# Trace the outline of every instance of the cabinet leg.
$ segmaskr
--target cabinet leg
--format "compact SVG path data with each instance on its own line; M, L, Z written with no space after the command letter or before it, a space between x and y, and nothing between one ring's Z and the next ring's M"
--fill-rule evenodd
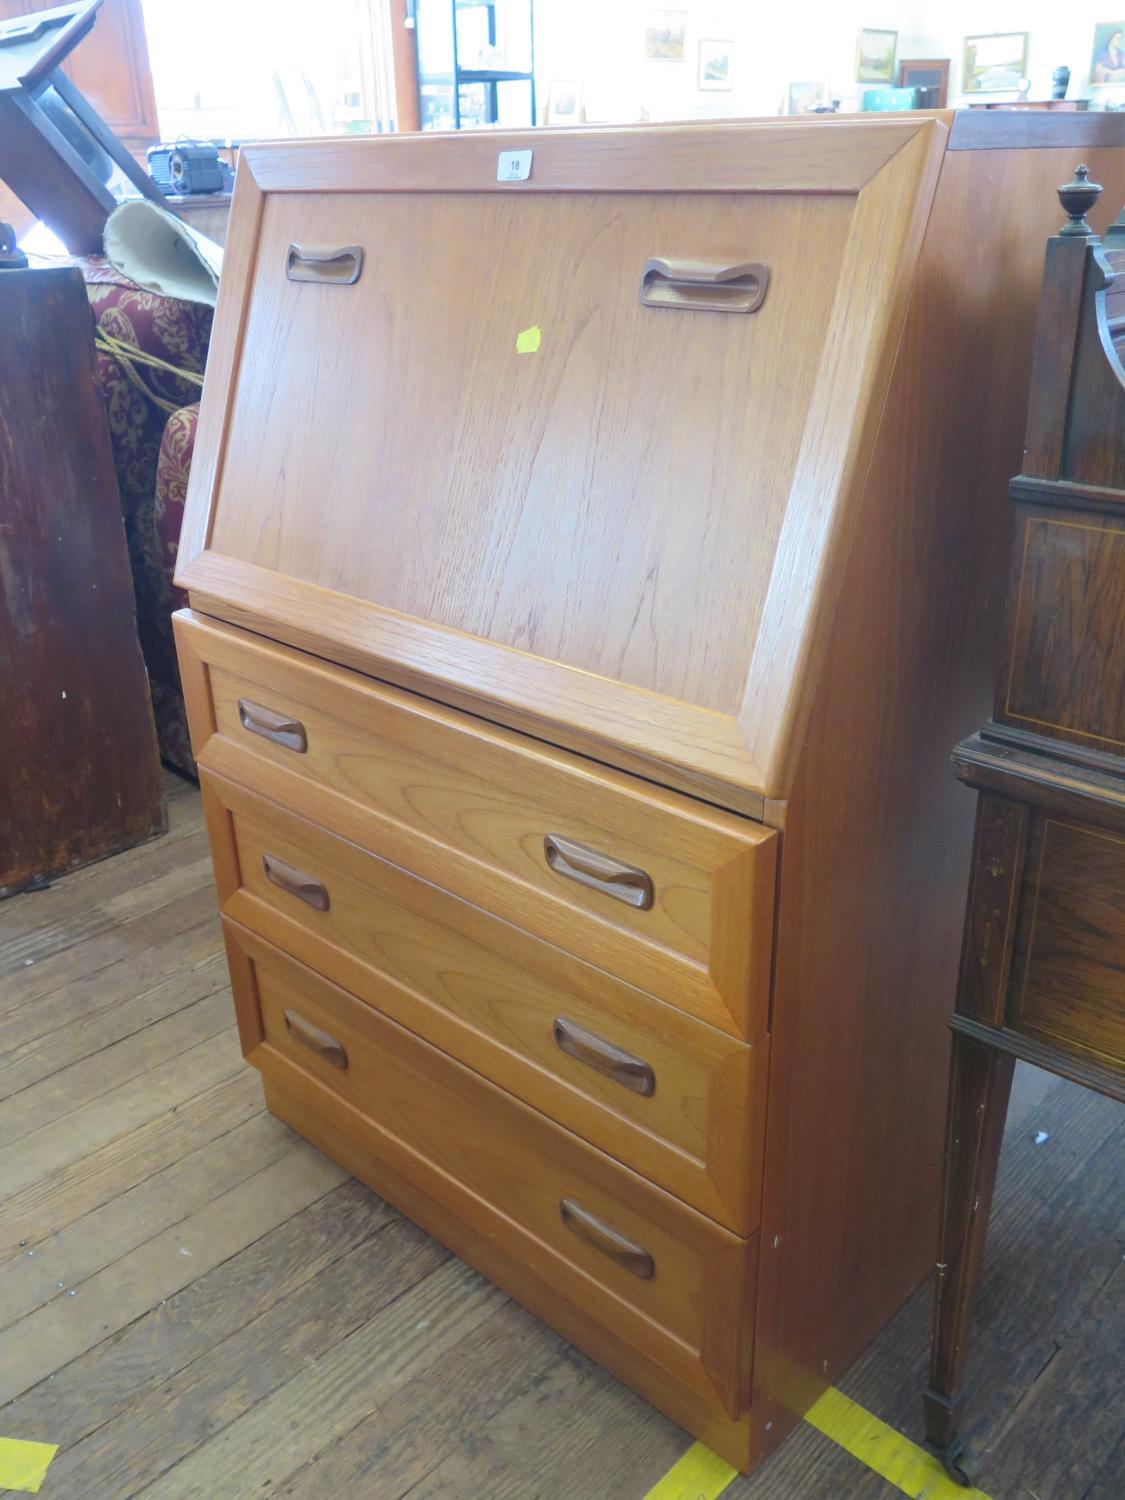
M971 1482L961 1463L962 1446L959 1434L962 1382L967 1354L972 1309L980 1271L1015 1058L954 1033L947 1125L939 1257L935 1295L930 1387L924 1401L926 1441L953 1477L964 1485Z

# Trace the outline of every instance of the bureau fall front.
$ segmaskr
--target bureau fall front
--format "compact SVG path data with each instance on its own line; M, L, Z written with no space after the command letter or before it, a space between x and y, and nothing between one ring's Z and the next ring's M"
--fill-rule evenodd
M1003 549L1002 524L977 506L977 489L1017 455L1024 390L981 406L976 378L1019 361L1025 329L1006 320L989 343L950 310L974 188L987 164L993 216L1074 149L957 150L953 115L330 141L248 147L242 154L177 576L191 601L175 622L245 1055L262 1072L270 1109L731 1461L746 1469L769 1450L917 1283L931 1262L950 1008L972 812L944 771L947 747L977 719L992 674L973 570ZM1040 238L977 273L975 307L1035 296ZM503 151L530 153L526 180L497 180Z

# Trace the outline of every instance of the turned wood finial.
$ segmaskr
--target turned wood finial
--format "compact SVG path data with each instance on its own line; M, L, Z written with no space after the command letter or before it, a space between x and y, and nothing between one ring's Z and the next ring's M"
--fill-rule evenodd
M1097 201L1103 190L1102 186L1089 180L1089 169L1084 163L1076 167L1074 179L1057 189L1060 203L1069 216L1069 222L1059 231L1061 235L1074 236L1089 236L1093 233L1084 216Z

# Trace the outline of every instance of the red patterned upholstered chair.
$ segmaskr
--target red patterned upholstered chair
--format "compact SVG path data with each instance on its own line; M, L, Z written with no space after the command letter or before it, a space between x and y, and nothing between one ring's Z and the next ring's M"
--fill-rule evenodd
M211 308L146 292L100 261L88 261L83 267L96 326L109 338L134 347L196 377L195 381L160 367L135 366L99 345L98 360L123 508L137 604L138 632L147 665L162 757L179 768L194 775L170 618L185 601L172 582L198 411L199 383L205 364L212 319Z

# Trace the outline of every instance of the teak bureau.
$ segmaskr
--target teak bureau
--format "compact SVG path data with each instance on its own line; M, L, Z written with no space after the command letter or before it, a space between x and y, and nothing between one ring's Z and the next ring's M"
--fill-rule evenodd
M1104 143L1089 153L1101 180L1125 190L1125 120L1067 118L1065 140L1034 127L1030 146L989 150L1011 131L1003 117L912 116L252 146L242 154L177 578L192 609L176 619L245 1053L263 1071L270 1108L743 1469L778 1441L932 1264L945 1068L973 799L947 777L947 747L983 717L994 660L1004 508L994 501L1017 462L1043 240L1057 226L1042 206L1073 168L1075 120Z

